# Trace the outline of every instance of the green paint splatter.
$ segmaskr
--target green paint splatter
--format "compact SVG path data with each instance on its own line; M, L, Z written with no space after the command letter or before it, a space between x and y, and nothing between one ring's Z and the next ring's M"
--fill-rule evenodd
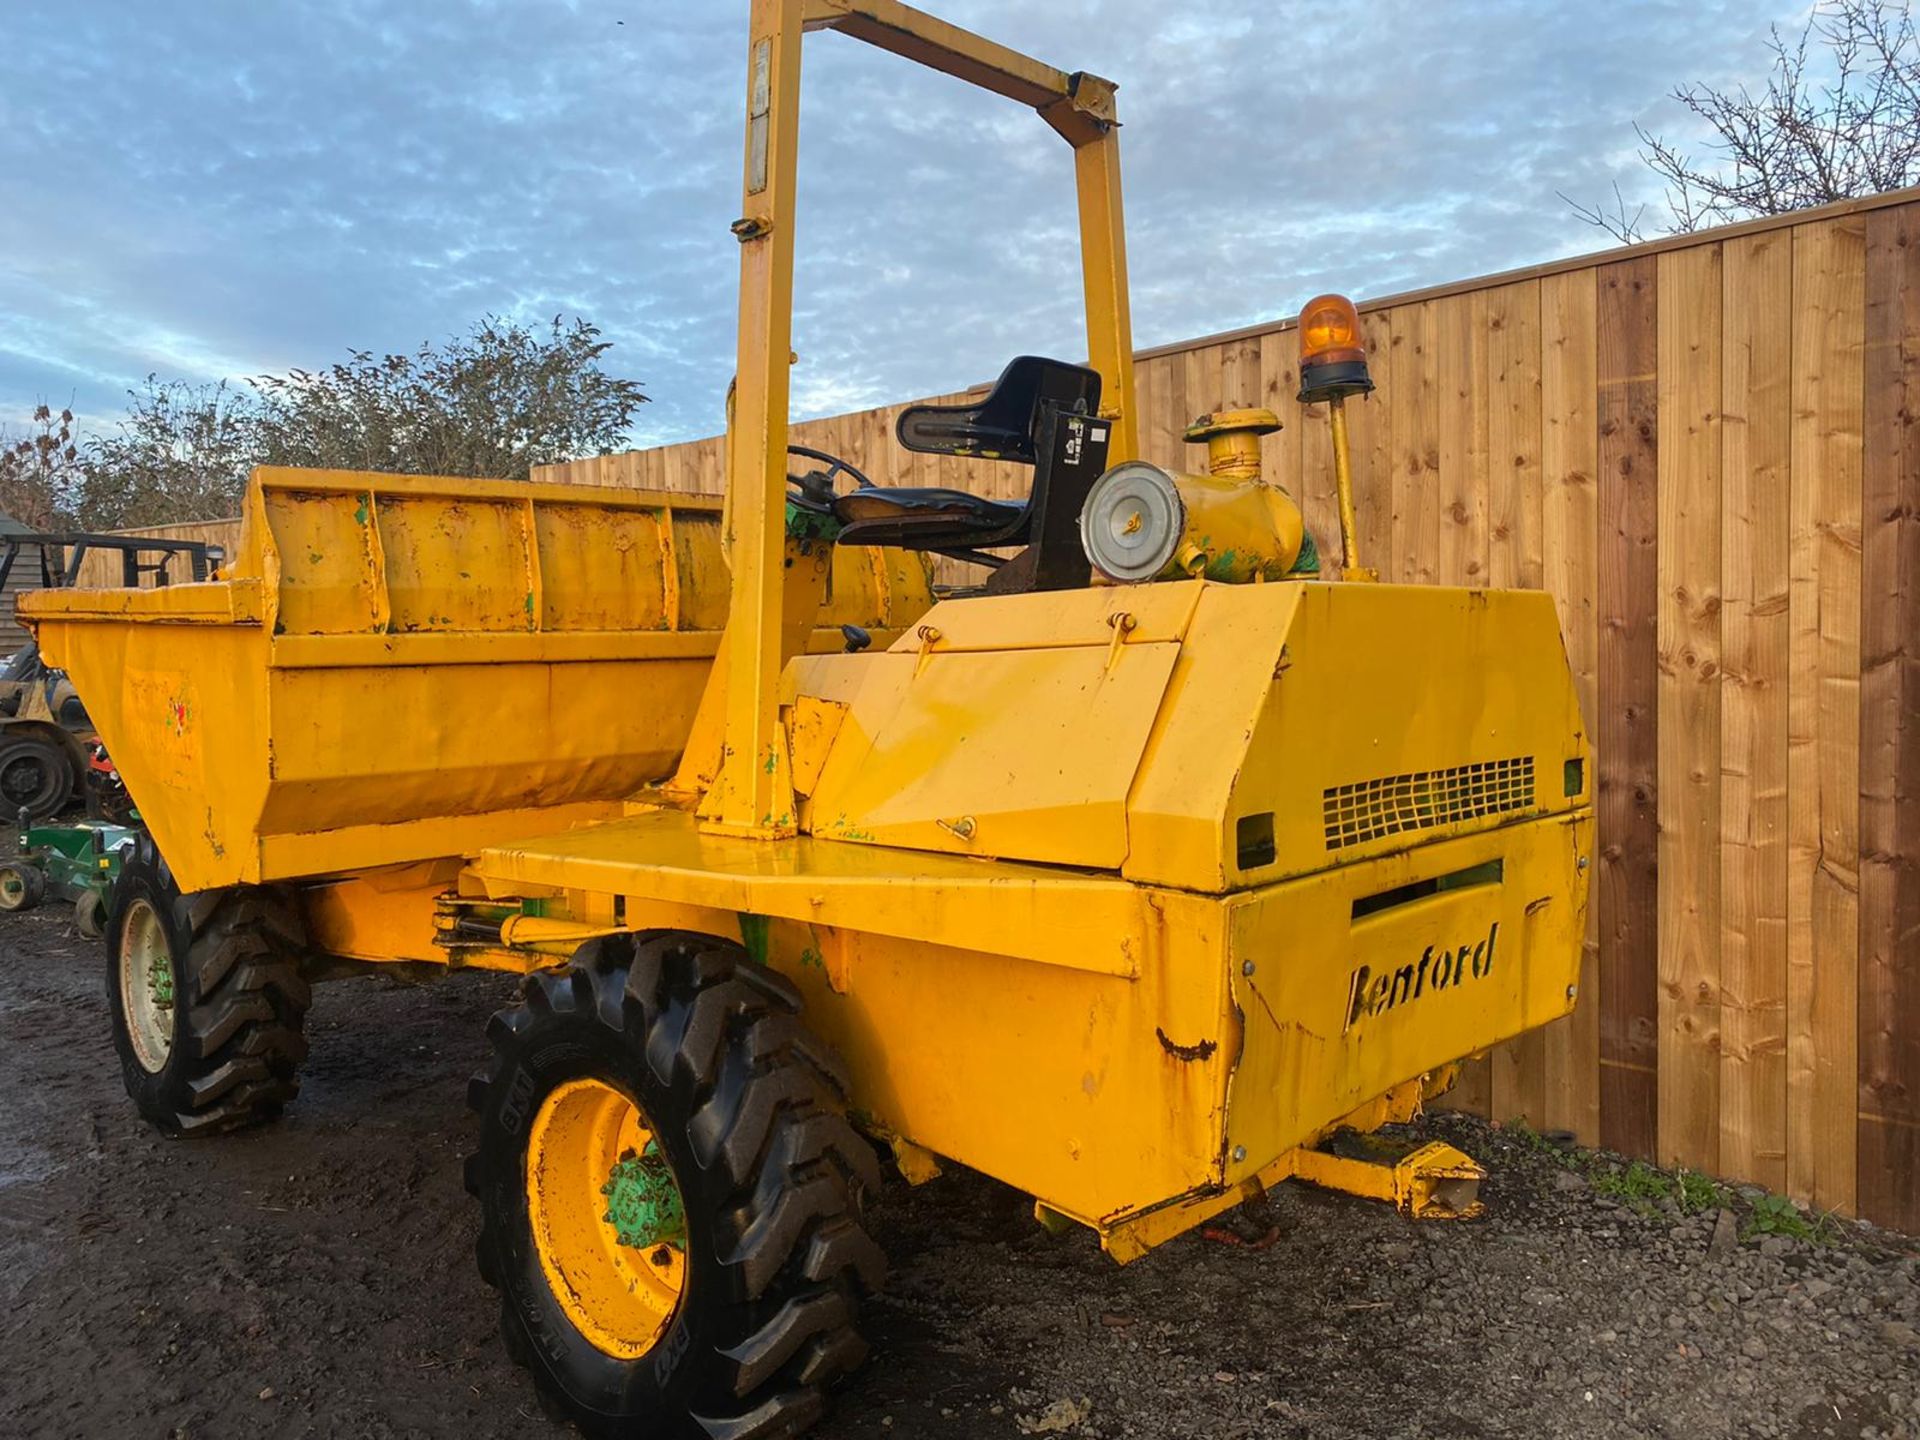
M788 501L785 512L785 531L788 537L798 540L820 539L830 542L836 538L844 527L831 514L801 508Z
M1289 573L1291 575L1305 578L1318 576L1321 568L1318 550L1311 533L1305 533L1300 551Z
M1207 578L1226 582L1232 578L1234 563L1237 557L1237 551L1228 550L1208 563L1205 570Z
M743 912L738 915L742 941L750 956L757 964L765 965L769 963L770 943L770 921L768 917Z
M371 496L367 495L362 497L354 515L355 521L359 526L364 527L369 523Z
M804 968L815 968L824 969L824 960L821 954L811 947L806 947L802 952L799 958L800 965Z

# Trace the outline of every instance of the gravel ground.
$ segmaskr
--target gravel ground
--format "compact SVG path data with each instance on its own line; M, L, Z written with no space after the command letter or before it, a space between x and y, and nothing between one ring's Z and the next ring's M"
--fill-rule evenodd
M875 1217L895 1273L866 1326L875 1350L821 1437L1368 1437L1920 1437L1920 1245L1850 1226L1822 1244L1715 1234L1716 1218L1604 1197L1550 1145L1445 1116L1428 1126L1491 1164L1486 1221L1415 1226L1382 1207L1289 1185L1229 1220L1243 1238L1279 1237L1263 1249L1189 1235L1122 1271L1082 1236L1047 1237L1018 1194L962 1173L915 1191L893 1183ZM493 1300L470 1263L477 1218L459 1182L469 1131L463 1085L482 1060L484 1018L512 993L499 979L460 976L425 991L371 979L322 988L309 1024L314 1052L300 1102L276 1127L208 1143L168 1142L147 1131L124 1099L109 1043L99 953L50 910L0 919L0 1435L116 1437L559 1436L497 1344Z

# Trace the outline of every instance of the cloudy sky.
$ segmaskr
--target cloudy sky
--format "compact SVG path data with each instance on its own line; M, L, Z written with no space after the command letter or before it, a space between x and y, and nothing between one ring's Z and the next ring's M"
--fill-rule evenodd
M205 379L323 365L352 347L405 350L484 315L587 315L617 343L610 363L654 396L633 439L644 444L713 433L731 364L746 0L0 0L0 424L18 423L40 398L105 423L144 374ZM1322 287L1375 296L1600 247L1554 192L1599 198L1614 184L1658 203L1634 155L1633 122L1680 134L1674 85L1762 74L1767 24L1804 13L1782 0L1388 0L1336 6L1269 0L935 0L941 14L1068 69L1092 70L1120 82L1137 340L1143 347L1288 314ZM989 379L1017 351L1083 354L1069 151L1032 114L829 33L807 41L795 408L821 414Z

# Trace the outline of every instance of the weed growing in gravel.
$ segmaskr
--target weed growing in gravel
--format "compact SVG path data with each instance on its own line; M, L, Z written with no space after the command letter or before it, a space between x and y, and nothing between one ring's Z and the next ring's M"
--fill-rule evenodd
M1518 1146L1572 1173L1584 1175L1595 1195L1620 1203L1647 1220L1674 1213L1689 1217L1723 1210L1746 1211L1738 1235L1742 1242L1774 1235L1809 1244L1833 1244L1840 1236L1840 1224L1832 1214L1806 1213L1785 1196L1746 1189L1738 1191L1702 1173L1685 1169L1666 1171L1640 1159L1628 1161L1535 1131L1526 1121L1513 1120L1501 1125L1501 1132Z
M1518 1144L1540 1155L1565 1169L1574 1170L1581 1168L1581 1157L1576 1148L1569 1143L1536 1131L1525 1120L1513 1120L1500 1127Z
M1595 1194L1623 1202L1643 1215L1653 1215L1662 1203L1676 1198L1679 1186L1672 1177L1640 1160L1634 1160L1621 1170L1596 1157L1589 1177Z
M1647 1217L1668 1203L1683 1215L1692 1216L1732 1205L1733 1192L1710 1177L1687 1169L1669 1173L1636 1159L1622 1169L1597 1156L1589 1156L1589 1179L1596 1194L1620 1201Z
M1838 1226L1831 1212L1810 1216L1786 1196L1768 1193L1759 1195L1751 1201L1749 1213L1741 1231L1742 1240L1765 1236L1778 1236L1813 1244L1830 1244L1837 1238Z
M1724 1186L1710 1177L1690 1170L1680 1170L1677 1176L1679 1205L1684 1214L1692 1215L1727 1207L1732 1202L1732 1193Z

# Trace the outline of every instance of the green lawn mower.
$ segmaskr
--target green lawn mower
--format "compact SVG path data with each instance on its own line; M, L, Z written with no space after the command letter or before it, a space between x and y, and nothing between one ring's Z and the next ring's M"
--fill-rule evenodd
M138 827L106 821L91 820L69 824L22 826L19 856L0 863L0 912L27 911L52 897L72 903L75 925L88 940L103 936L110 897L124 860L139 832Z

